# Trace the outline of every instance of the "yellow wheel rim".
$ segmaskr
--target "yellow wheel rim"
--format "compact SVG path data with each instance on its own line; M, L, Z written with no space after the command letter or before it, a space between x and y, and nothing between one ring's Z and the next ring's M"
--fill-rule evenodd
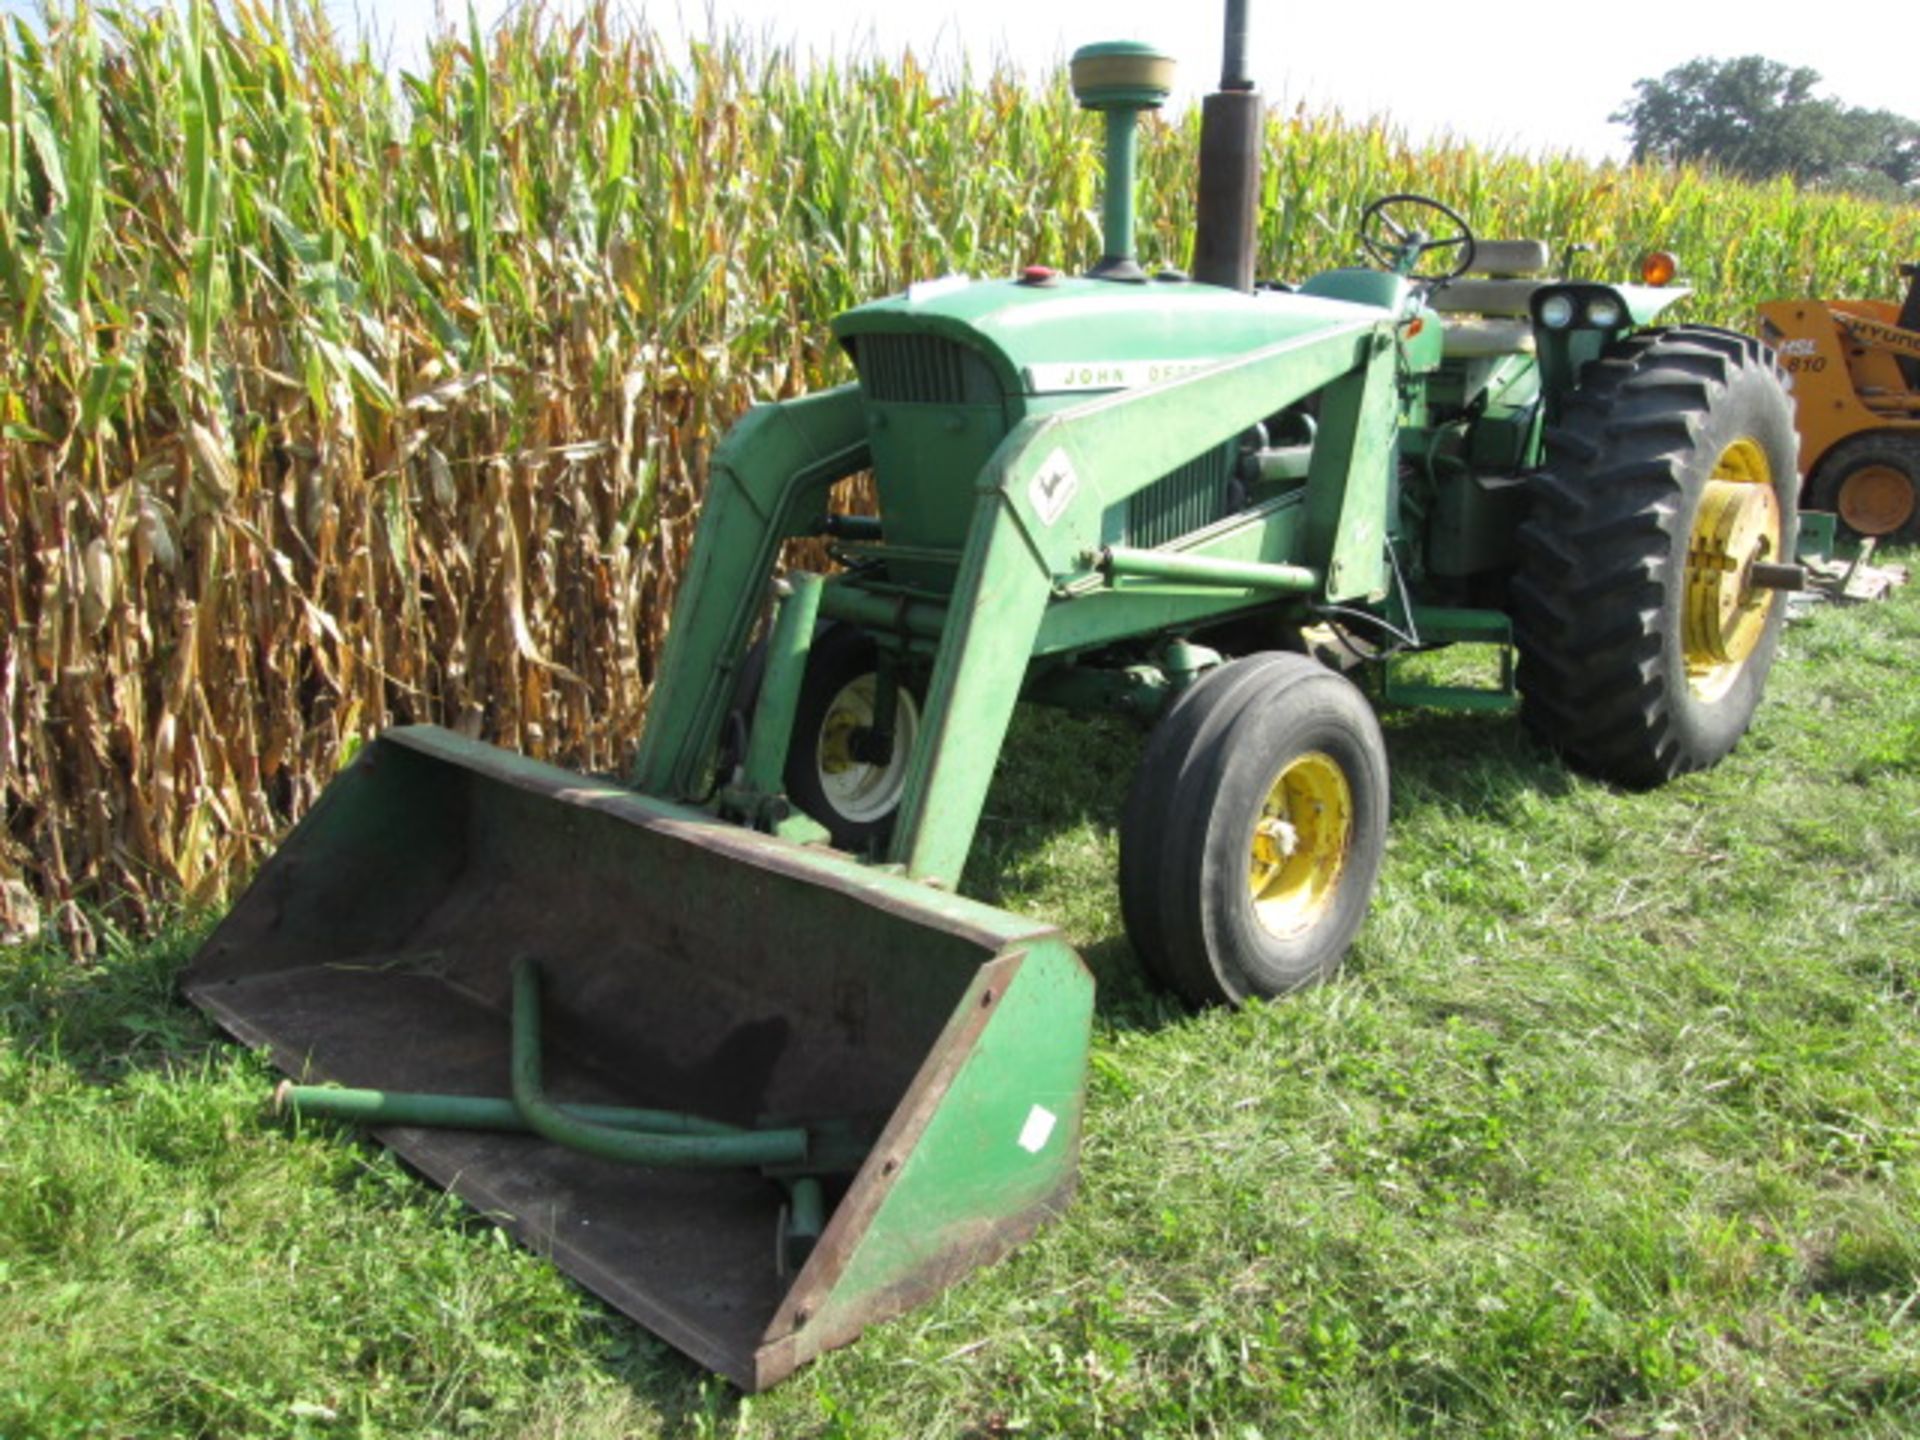
M1291 759L1276 776L1253 827L1249 848L1248 884L1256 918L1268 932L1280 938L1293 938L1319 922L1333 903L1350 848L1354 824L1352 793L1344 771L1330 756L1314 750Z
M1844 521L1857 535L1886 536L1899 530L1914 516L1917 500L1913 481L1903 470L1891 465L1873 464L1859 468L1847 476L1840 488L1836 507Z
M1775 592L1751 584L1753 565L1781 558L1782 522L1768 457L1758 441L1742 437L1725 448L1706 483L1692 523L1686 567L1682 641L1690 691L1702 701L1717 701L1732 687L1763 636Z

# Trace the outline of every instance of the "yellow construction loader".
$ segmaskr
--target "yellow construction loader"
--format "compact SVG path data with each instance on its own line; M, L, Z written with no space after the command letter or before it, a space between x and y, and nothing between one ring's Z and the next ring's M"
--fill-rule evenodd
M1802 508L1837 512L1842 525L1855 535L1896 543L1920 543L1920 264L1902 264L1898 270L1908 287L1903 303L1867 300L1776 300L1759 306L1761 337L1777 349L1796 391L1801 471L1807 478Z

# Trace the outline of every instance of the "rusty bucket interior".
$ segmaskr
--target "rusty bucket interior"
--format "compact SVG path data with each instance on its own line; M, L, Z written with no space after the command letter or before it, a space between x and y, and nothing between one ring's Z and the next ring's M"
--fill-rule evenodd
M801 1127L818 1136L824 1231L798 1261L780 1240L792 1192L777 1167L688 1168L611 1161L529 1133L385 1125L374 1132L420 1170L504 1224L598 1294L699 1361L752 1391L1005 1252L1063 1205L1075 1175L1093 984L1054 929L876 871L837 854L773 839L426 726L390 732L364 750L290 836L193 961L184 979L188 997L302 1083L480 1098L511 1094L510 1013L515 964L538 963L546 1090L562 1105L645 1106L745 1128Z

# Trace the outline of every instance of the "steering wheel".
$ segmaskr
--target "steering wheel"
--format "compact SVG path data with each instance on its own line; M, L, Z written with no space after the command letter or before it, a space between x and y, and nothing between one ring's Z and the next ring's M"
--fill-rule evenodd
M1372 201L1360 215L1359 238L1368 255L1384 268L1403 277L1432 282L1451 280L1471 269L1477 245L1469 225L1458 213L1435 199L1412 193L1395 193ZM1460 252L1448 269L1423 272L1420 267L1424 257L1454 250ZM1425 228L1422 211L1435 211L1434 220L1447 223L1436 235Z

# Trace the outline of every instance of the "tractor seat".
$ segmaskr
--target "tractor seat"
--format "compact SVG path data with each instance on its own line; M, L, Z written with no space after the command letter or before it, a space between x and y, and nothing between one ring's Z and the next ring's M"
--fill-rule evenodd
M1531 353L1535 347L1531 323L1531 300L1549 264L1549 247L1539 240L1478 241L1471 275L1446 283L1428 297L1428 305L1448 318L1445 326L1443 355L1447 358L1486 358L1513 353Z

